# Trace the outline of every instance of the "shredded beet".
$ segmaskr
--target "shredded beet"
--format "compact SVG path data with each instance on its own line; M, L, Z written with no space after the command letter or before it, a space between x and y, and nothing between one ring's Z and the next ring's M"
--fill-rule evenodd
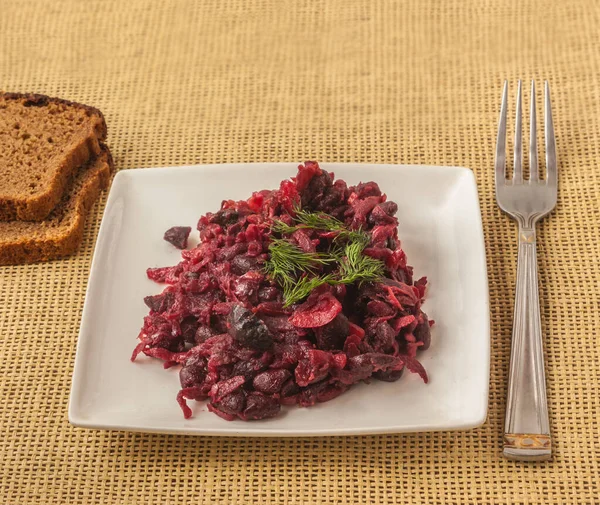
M320 168L315 161L299 166L297 177L282 182L279 189L255 192L247 201L223 201L220 211L202 216L197 225L201 241L197 247L186 251L190 227L172 227L163 238L182 250L182 261L175 266L147 269L147 277L166 286L162 293L143 298L149 309L131 359L135 360L139 353L162 360L165 368L181 365L180 375L181 389L176 398L186 418L193 416L186 400L209 400L208 410L227 420L256 420L276 416L283 405L309 406L335 398L357 382L373 379L389 382L397 381L406 369L428 382L426 371L416 358L417 353L430 347L432 322L421 309L428 281L423 277L413 282L413 270L408 265L397 234L397 204L389 201L374 181L350 186ZM350 232L367 233L363 253L368 261L380 264L383 274L376 281L324 282L312 289L299 301L286 301L284 290L264 267L270 256L270 246L278 237L273 222L290 226L295 223L299 209L333 218ZM335 245L340 232L301 226L286 237L301 253L319 254ZM318 266L325 279L331 279L331 266L326 263Z

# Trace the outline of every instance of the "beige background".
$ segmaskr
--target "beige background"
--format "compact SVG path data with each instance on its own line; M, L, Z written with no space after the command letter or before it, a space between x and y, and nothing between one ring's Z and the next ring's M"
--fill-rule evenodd
M482 0L344 1L210 0L212 1L3 1L0 10L0 90L41 92L96 105L106 113L110 143L118 169L197 163L317 160L462 165L473 169L478 181L485 230L491 299L492 355L489 419L483 428L463 433L283 440L198 438L79 430L67 424L67 403L78 328L92 252L104 201L95 207L80 253L69 259L35 266L0 267L0 502L13 504L106 503L507 503L600 503L600 411L599 288L600 224L600 2L593 0L563 1ZM510 338L516 254L515 226L497 210L492 189L493 148L502 79L551 80L560 166L559 207L539 230L542 313L545 335L549 399L555 458L548 464L518 464L501 459L501 441Z

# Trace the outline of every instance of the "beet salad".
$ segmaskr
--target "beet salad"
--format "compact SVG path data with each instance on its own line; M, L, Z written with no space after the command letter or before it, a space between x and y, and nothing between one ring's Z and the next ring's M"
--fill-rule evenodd
M141 353L163 361L163 367L181 366L179 377L182 386L176 398L186 419L193 415L187 400L208 400L208 410L227 420L256 420L276 416L283 405L309 406L335 398L360 381L379 380L389 382L397 381L406 369L427 381L427 375L416 355L429 347L432 322L421 309L426 287L426 277L415 280L398 238L397 205L386 197L374 181L350 186L313 162L305 162L292 179L281 182L279 189L258 191L245 201L224 200L219 211L202 216L197 225L201 242L197 247L186 249L191 227L173 227L165 233L165 240L182 250L182 261L175 266L147 269L147 277L166 286L162 293L144 298L148 310L131 361Z

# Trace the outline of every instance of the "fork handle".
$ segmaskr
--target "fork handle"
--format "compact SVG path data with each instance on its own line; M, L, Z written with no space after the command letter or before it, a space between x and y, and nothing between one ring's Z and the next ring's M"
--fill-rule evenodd
M535 227L528 228L519 225L518 263L512 340L504 439L504 456L510 459L530 461L551 459L551 443L546 393L539 298Z

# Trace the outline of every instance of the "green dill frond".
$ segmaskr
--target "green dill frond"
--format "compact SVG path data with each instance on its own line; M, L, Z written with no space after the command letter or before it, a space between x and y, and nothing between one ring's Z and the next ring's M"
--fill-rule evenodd
M347 243L344 249L344 257L340 263L339 271L341 283L346 284L369 282L373 282L378 280L384 275L384 266L383 262L365 255L363 251L368 244L368 235L367 240L361 239Z
M274 232L282 234L291 234L300 229L296 226L291 226L287 224L280 220L275 220L271 226L271 230Z
M305 299L314 289L325 284L335 285L340 284L349 284L378 281L383 277L385 268L383 262L365 255L363 250L369 245L370 235L362 230L350 230L339 220L325 213L313 213L296 208L295 220L298 224L292 226L280 221L274 221L271 230L282 235L289 235L300 229L310 229L337 233L331 244L330 250L325 253L306 252L284 238L276 238L271 241L269 248L270 256L265 265L265 272L284 289L285 307ZM326 275L319 275L325 265L335 266L334 270Z
M301 277L295 285L287 287L284 287L284 298L285 300L284 307L288 307L308 297L312 291L323 285L330 283L332 280L332 275L324 275L326 276L309 277L305 276Z
M270 256L265 265L265 270L273 279L281 284L285 283L289 284L294 282L294 278L304 273L316 273L323 266L336 260L323 253L316 253L306 252L301 249L287 240L283 239L273 239L269 247Z
M304 228L326 231L346 231L345 224L334 217L322 212L315 213L302 210L297 210L295 219Z
M271 229L275 232L283 234L291 234L300 229L310 229L322 231L334 231L345 232L346 230L343 223L330 215L323 213L313 213L296 208L295 211L296 215L295 220L298 224L292 226L288 225L281 220L277 220L273 222Z

